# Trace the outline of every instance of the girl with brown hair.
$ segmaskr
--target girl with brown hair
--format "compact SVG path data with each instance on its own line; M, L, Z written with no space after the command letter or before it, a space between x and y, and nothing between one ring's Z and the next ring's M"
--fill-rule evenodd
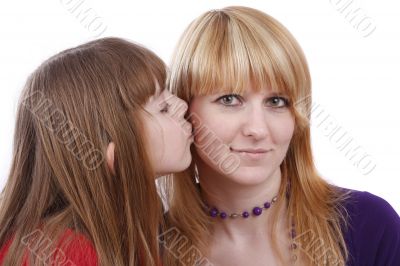
M180 242L173 237L166 238L165 244L171 253L183 255L174 259L173 264L178 260L190 261L190 264L210 265L319 265L400 265L400 218L386 201L372 194L337 187L324 180L317 172L312 155L310 132L311 96L311 79L305 57L299 45L286 28L273 18L258 10L244 7L228 7L223 9L206 12L191 23L181 37L173 58L168 87L189 104L189 118L193 125L195 141L192 150L193 161L188 170L173 176L171 180L173 188L168 215L169 225L186 238Z
M162 208L155 184L155 177L183 170L190 164L191 125L183 118L188 105L165 90L166 69L164 63L152 52L140 46L118 38L104 38L66 50L50 58L37 68L29 78L23 91L17 114L12 165L9 177L0 202L0 265L160 265L158 236L162 223ZM172 111L180 109L180 113Z

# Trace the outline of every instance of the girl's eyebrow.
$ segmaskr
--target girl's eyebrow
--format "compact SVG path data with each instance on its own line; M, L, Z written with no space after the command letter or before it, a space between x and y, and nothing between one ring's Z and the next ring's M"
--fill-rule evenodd
M156 90L155 94L149 97L147 102L151 104L152 105L159 107L165 102L164 97L161 98L163 90Z
M156 90L154 95L157 97L160 96L164 89L162 89L158 86L156 86Z

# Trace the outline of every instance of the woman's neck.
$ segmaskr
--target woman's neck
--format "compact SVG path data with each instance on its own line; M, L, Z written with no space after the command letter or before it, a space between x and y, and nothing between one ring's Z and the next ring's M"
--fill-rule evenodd
M216 172L212 169L208 167L202 167L200 163L198 169L200 182L201 192L204 201L211 207L215 207L219 210L227 213L228 216L225 220L219 217L215 217L214 229L214 237L227 237L234 241L237 238L249 237L251 238L261 234L266 235L272 223L272 218L279 216L278 221L282 226L285 221L285 210L286 204L281 204L281 210L277 209L276 203L272 204L269 209L263 209L261 215L255 217L252 213L252 209L257 206L261 208L266 201L270 202L276 196L278 196L277 201L286 200L285 195L278 195L281 182L281 173L279 168L263 182L255 185L246 185L235 183L227 177ZM245 211L249 212L250 217L246 218L241 217L233 218L228 217L231 213L241 213Z

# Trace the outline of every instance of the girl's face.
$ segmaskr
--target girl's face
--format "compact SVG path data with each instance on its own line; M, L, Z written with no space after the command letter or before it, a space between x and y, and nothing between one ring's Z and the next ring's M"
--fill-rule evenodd
M164 175L185 170L190 165L191 159L190 146L193 141L191 124L185 120L184 116L188 108L187 103L175 96L165 89L161 90L157 84L157 91L155 95L151 97L144 107L149 114L144 114L144 124L147 135L146 143L153 168L158 176Z
M237 95L223 93L194 97L190 105L190 111L189 116L194 126L195 148L198 156L196 164L206 169L207 175L200 178L214 178L218 176L222 176L238 184L247 185L259 184L278 171L288 149L294 130L294 119L289 108L287 97L272 92L268 89L257 92L249 89L242 95ZM224 167L223 158L235 158L228 163Z

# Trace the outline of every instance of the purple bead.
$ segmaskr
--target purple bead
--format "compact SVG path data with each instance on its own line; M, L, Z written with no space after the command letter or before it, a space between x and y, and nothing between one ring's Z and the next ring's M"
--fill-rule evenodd
M265 202L264 204L264 208L266 208L266 209L270 208L271 205L270 202Z
M253 210L253 214L257 216L261 215L262 211L263 210L259 207L254 207Z
M224 219L228 216L227 215L225 212L221 212L220 215L221 218Z
M217 217L218 213L218 210L216 208L212 208L209 213L210 213L210 216L213 217Z
M295 229L292 229L291 232L291 237L294 238L296 237L296 233Z
M245 210L242 214L242 216L245 218L247 218L251 215L246 211Z

